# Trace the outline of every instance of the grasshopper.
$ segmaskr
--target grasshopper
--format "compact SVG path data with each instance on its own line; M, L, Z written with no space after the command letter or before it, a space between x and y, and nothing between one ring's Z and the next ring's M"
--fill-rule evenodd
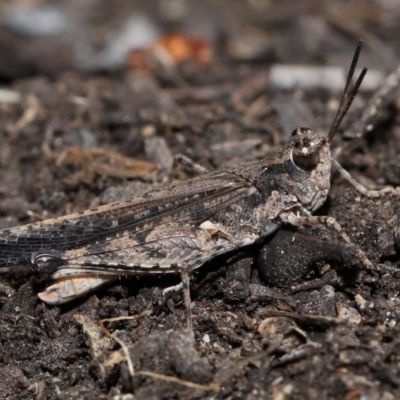
M280 151L261 160L247 162L200 176L134 197L77 213L13 228L0 230L0 265L11 265L30 261L42 277L52 279L53 283L38 295L42 300L51 304L65 303L107 282L113 281L122 275L180 273L182 283L173 288L182 288L185 302L187 327L192 327L189 283L191 274L209 260L221 254L252 244L276 231L283 224L304 225L325 224L337 230L347 243L351 241L332 217L310 215L325 202L330 188L331 159L330 148L335 133L348 110L367 71L363 69L352 90L350 87L362 45L360 41L355 52L337 114L328 135L324 137L307 128L299 128L294 130L289 141ZM368 267L372 265L360 249L359 256Z

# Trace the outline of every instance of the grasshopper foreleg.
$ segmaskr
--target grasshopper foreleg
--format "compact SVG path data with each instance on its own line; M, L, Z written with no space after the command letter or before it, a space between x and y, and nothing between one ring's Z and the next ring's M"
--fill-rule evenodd
M379 190L370 190L354 179L336 160L332 158L332 161L335 166L340 174L353 186L354 186L357 191L369 198L376 198L382 196L386 194L393 194L397 192L394 187L388 186Z

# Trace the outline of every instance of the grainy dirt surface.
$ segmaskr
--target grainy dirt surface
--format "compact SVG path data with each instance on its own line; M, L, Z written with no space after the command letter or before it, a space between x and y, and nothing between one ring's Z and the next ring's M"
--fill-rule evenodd
M190 1L102 1L10 1L1 7L0 50L0 228L6 228L79 211L159 187L168 175L174 154L183 153L212 170L246 160L258 159L280 148L296 126L307 126L319 132L327 132L334 118L343 86L343 79L359 37L365 42L359 65L372 69L332 146L334 155L353 176L368 187L400 185L400 90L395 82L372 119L361 117L382 82L399 64L400 8L396 1ZM129 277L63 306L47 306L36 296L45 286L30 265L15 266L0 276L0 399L322 399L396 399L400 397L400 191L373 200L361 195L334 171L330 196L318 214L334 216L355 244L347 246L337 234L323 227L298 229L286 227L263 243L216 258L202 267L192 278L194 332L184 329L184 308L179 293L166 298L161 290L179 282L178 276ZM170 32L204 39L186 60L176 63L149 50L157 39ZM295 87L274 73L292 65L302 65L300 80ZM368 272L355 256L359 247L377 267ZM174 179L188 179L194 172L180 167ZM110 318L121 319L102 324L119 342L107 337L98 322ZM328 71L331 81L309 68L336 67ZM128 62L128 50L142 49Z

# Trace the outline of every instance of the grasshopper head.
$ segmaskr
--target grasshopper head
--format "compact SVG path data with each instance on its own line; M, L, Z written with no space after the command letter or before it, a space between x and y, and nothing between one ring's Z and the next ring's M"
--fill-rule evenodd
M362 82L367 70L364 68L358 78L352 90L350 90L350 86L361 49L362 41L359 42L353 58L340 104L334 121L327 137L320 136L308 128L299 128L293 131L290 141L283 150L283 157L284 167L291 179L296 196L301 204L310 211L313 211L322 205L326 198L330 187L330 178L331 164L330 145L335 134L342 120L346 114Z
M321 206L324 202L329 191L330 185L331 158L330 151L330 146L326 137L320 136L310 129L302 127L293 131L290 139L283 151L283 165L285 170L290 177L293 189L299 202L308 210L313 211Z

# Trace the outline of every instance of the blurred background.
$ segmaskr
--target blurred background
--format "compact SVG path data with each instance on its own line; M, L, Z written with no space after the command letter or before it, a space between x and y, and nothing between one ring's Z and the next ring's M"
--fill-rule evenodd
M128 68L127 55L133 50L151 46L164 35L173 32L203 40L197 45L213 52L212 62L263 63L324 63L330 65L342 64L341 56L352 51L357 40L362 37L366 44L363 57L368 58L369 67L392 69L397 65L399 57L400 3L395 0L327 0L323 1L307 0L302 1L288 0L206 0L202 1L166 0L137 1L77 0L17 0L1 2L0 51L0 81L8 82L24 76L43 75L55 77L65 70L73 70L88 73L113 71ZM211 59L204 56L198 63L207 64Z

